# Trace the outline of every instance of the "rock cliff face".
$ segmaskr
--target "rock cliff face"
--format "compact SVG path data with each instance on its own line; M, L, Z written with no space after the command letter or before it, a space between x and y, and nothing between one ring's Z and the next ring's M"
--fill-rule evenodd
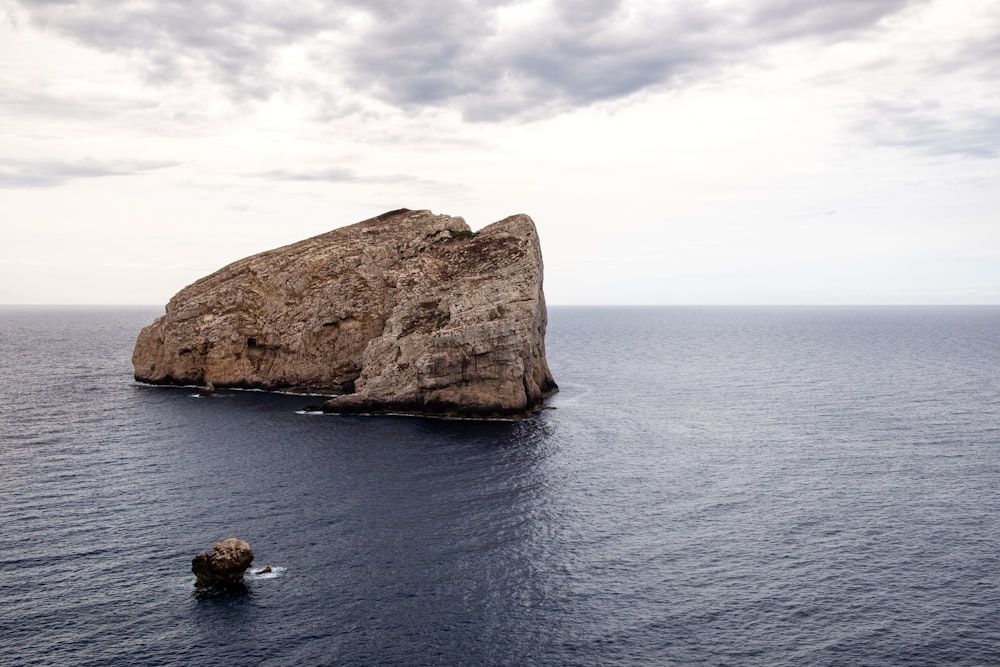
M399 413L478 417L526 417L541 407L543 398L557 391L545 359L546 308L542 289L543 265L537 230L528 215L514 215L473 233L462 218L403 209L235 262L181 290L167 305L165 314L140 332L133 356L136 380L158 384L207 385L338 394L322 406L330 412Z

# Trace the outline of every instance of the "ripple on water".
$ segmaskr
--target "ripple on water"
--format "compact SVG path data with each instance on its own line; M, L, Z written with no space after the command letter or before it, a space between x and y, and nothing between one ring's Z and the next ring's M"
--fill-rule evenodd
M427 664L991 664L1000 661L1000 592L996 518L1000 513L1000 380L997 375L1000 309L550 309L549 361L561 388L548 409L529 422L487 424L406 418L302 417L303 398L236 391L221 400L198 400L188 388L150 388L132 383L129 356L135 333L157 314L156 309L0 311L0 375L25 379L0 386L3 528L0 532L0 664ZM249 540L256 556L244 596L199 599L194 590L189 560L212 542L233 535Z

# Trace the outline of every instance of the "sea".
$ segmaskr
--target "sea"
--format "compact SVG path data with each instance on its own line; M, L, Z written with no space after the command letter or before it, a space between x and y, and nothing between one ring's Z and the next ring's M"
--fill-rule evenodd
M420 418L322 415L302 411L315 397L227 390L202 398L195 387L151 387L133 381L130 357L137 333L163 310L149 307L7 307L0 316L0 665L880 665L1000 665L1000 307L550 307L547 346L550 368L561 390L535 418L523 421L465 421ZM250 543L256 555L243 592L208 594L196 592L190 566L195 554L232 535Z

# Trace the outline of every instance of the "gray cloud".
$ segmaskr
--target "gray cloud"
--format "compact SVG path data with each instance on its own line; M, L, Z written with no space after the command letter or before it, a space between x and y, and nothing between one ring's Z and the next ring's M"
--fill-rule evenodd
M816 0L776 0L739 7L714 7L693 0L636 8L616 0L562 0L527 25L504 30L501 14L513 3L469 3L454 1L433 3L433 11L418 2L397 13L373 12L377 18L357 43L345 51L353 86L367 91L382 100L403 108L445 104L461 109L467 120L491 120L545 116L573 107L622 98L647 88L679 86L706 68L750 59L759 48L791 39L833 40L876 27L882 19L914 3L910 0L848 0L840 4Z
M692 0L636 6L616 0L561 0L540 6L539 14L521 23L511 18L531 4L516 0L442 0L414 3L350 0L335 3L312 0L288 3L271 0L218 0L214 2L120 2L113 0L20 1L34 23L100 50L126 53L137 60L151 81L177 82L193 75L206 75L222 85L238 101L264 99L280 90L303 90L318 98L331 97L330 89L339 85L403 109L442 105L459 109L467 119L491 121L545 116L578 106L624 97L649 87L683 86L687 76L704 68L751 58L758 48L790 39L834 39L871 28L910 3L906 0L796 0L773 0L723 7ZM280 67L282 55L292 47L304 48L310 69L291 73ZM336 106L348 112L352 107L341 102Z
M119 2L115 0L90 0L51 2L27 1L21 3L39 26L59 32L98 50L130 54L138 58L151 82L182 81L190 72L205 71L240 97L265 98L277 83L267 76L266 68L277 48L308 38L335 25L329 15L308 2L284 3L266 1L222 0L211 2Z
M96 121L119 117L124 113L146 113L157 110L158 104L152 101L125 97L100 96L83 98L72 98L49 91L19 91L15 84L0 80L0 89L7 92L0 96L0 108L14 114L55 118L90 119Z
M467 121L493 122L542 118L577 107L620 99L647 89L681 88L720 66L751 60L767 47L797 40L837 42L878 30L886 19L923 0L766 0L715 5L694 0L636 5L618 0L562 0L534 5L522 0L441 0L409 4L386 0L304 1L290 4L272 0L219 0L215 2L119 2L115 0L20 0L32 22L91 47L132 57L152 83L184 84L193 77L206 77L220 86L228 99L237 103L267 99L277 92L295 92L315 101L320 118L364 113L358 95L415 113L426 107L456 108ZM935 92L929 84L916 99L911 95L870 105L857 127L878 143L979 157L997 156L997 119L995 114L934 110ZM921 71L929 83L959 72L972 73L993 86L1000 71L1000 39L983 39L939 60L930 59ZM342 182L358 179L350 170L333 169L307 173L274 173L269 176L283 180ZM51 100L31 99L22 103L58 110ZM283 66L283 59L294 50L299 66ZM536 13L518 19L518 13L528 10Z
M882 19L915 3L910 0L838 0L834 2L787 0L769 0L757 4L751 15L750 24L761 34L766 35L769 40L777 40L807 36L816 36L828 39L840 39L853 33L875 27Z
M132 175L176 165L175 163L142 161L117 161L103 162L88 158L74 162L0 160L0 188L41 188L58 186L72 180L113 176Z
M359 179L352 169L334 167L309 171L297 170L273 170L252 175L270 180L304 181L309 182L351 182Z
M855 129L878 144L912 149L926 154L953 155L976 158L1000 158L1000 34L966 41L951 50L930 45L924 53L912 54L904 66L911 71L892 96L888 90L871 99L858 115ZM1000 19L993 26L993 33L1000 31Z
M884 145L911 148L928 154L951 155L979 158L991 158L1000 157L1000 113L981 110L956 112L936 100L918 99L903 101L877 101L872 103L858 130L866 134L876 142Z
M415 185L424 187L447 188L453 187L445 184L404 174L373 175L358 175L353 169L337 167L330 167L307 170L297 169L279 169L249 174L248 176L267 180L280 181L342 183L356 183L378 185Z

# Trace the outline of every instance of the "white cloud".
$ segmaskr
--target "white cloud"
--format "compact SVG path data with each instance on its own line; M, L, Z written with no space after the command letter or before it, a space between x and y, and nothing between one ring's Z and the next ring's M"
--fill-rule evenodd
M123 160L104 162L89 158L73 162L31 162L12 160L0 160L0 188L21 188L54 187L72 180L116 176L125 176L173 166L170 162Z

